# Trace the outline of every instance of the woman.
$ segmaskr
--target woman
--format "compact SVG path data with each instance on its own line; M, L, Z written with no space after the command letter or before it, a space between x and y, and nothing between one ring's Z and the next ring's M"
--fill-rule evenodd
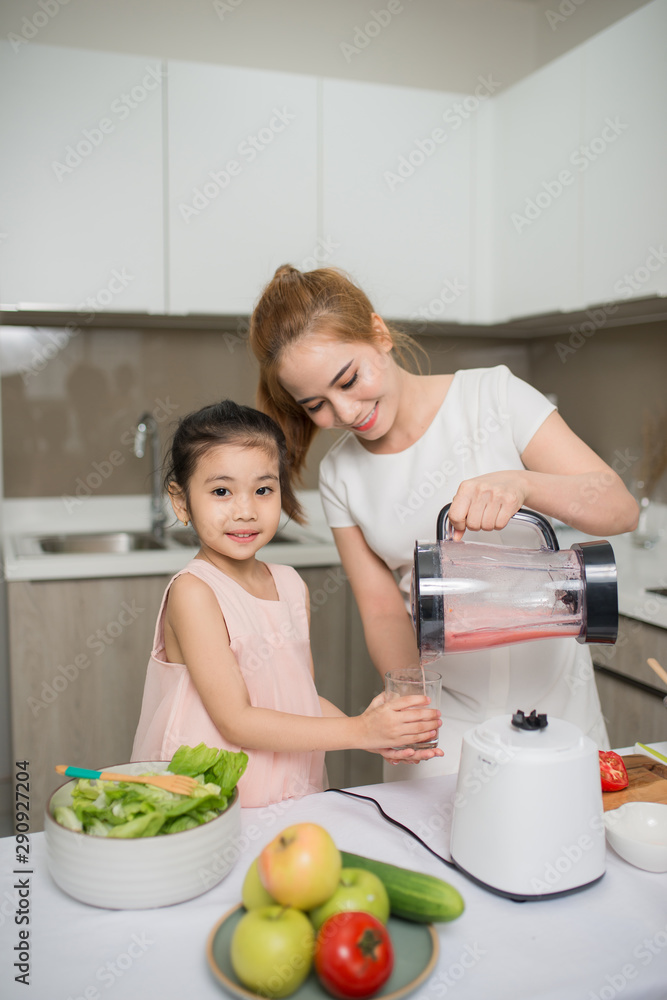
M409 585L415 539L433 540L438 511L451 500L450 517L458 541L466 531L500 531L522 505L559 519L585 533L601 536L633 530L639 508L617 474L571 431L548 399L501 366L425 377L407 369L417 346L404 334L390 330L363 293L345 275L330 267L305 273L283 265L265 289L251 318L250 343L260 363L259 406L281 423L286 436L294 474L299 474L317 428L346 430L320 463L320 488L323 505L362 617L368 650L379 673L419 661L409 611ZM421 764L418 776L457 770L462 734L478 721L500 714L534 708L575 723L601 747L608 746L588 648L571 639L555 639L476 652L446 655L435 666L443 675L441 744L446 757ZM514 524L501 539L518 544ZM401 775L412 770L402 763L395 768Z

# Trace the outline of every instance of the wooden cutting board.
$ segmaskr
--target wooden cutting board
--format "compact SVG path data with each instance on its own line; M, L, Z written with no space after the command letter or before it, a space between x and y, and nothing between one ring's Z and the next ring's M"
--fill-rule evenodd
M645 755L634 754L622 756L628 773L629 784L626 788L613 792L603 792L603 805L604 811L614 809L630 801L646 801L663 803L667 804L667 765Z

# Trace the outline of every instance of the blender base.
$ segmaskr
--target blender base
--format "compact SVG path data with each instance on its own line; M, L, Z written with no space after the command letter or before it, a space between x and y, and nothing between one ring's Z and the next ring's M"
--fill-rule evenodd
M500 889L482 881L473 875L460 865L452 855L451 861L455 868L471 881L480 887L495 894L516 902L540 901L554 899L576 893L596 884L603 878L605 872L589 882L563 890L551 893L533 894L516 893Z

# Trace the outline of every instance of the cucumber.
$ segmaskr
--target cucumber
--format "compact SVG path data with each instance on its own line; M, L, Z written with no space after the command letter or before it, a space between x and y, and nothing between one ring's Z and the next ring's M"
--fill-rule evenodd
M341 851L343 866L367 869L379 877L385 886L390 902L391 914L416 922L425 923L451 921L460 916L464 909L464 902L459 892L451 885L440 879L433 876L353 854Z

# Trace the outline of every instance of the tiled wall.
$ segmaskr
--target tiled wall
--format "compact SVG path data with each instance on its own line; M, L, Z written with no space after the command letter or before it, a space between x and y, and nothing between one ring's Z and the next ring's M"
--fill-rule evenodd
M2 370L2 413L5 497L73 495L92 491L95 495L147 493L150 487L150 456L138 460L133 453L133 429L142 411L151 410L157 418L164 448L179 416L225 396L253 406L257 370L244 336L222 331L87 329L68 337L62 328L0 327L0 358ZM570 339L571 334L528 341L506 341L468 336L420 338L430 356L432 373L504 363L544 392L556 393L562 415L580 435L609 462L619 453L629 456L626 480L635 476L642 443L642 422L645 412L655 414L665 407L667 375L667 324L648 324L641 326L598 331L594 336ZM307 489L317 487L317 463L333 438L325 432L316 438L303 484Z

